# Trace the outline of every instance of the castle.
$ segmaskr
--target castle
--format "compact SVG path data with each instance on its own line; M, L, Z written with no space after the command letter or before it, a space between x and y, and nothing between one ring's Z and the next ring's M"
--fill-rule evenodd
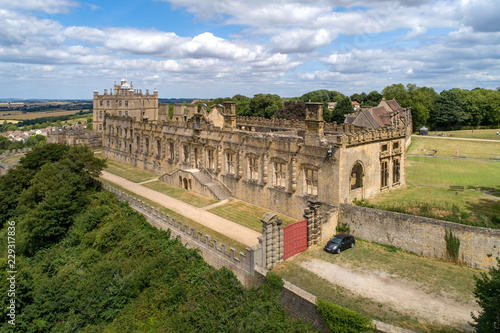
M412 124L410 110L401 108L395 101L382 101L375 115L369 117L378 119L377 126L368 126L367 112L349 116L343 124L323 122L323 105L319 103L306 103L306 121L242 117L236 116L235 102L225 102L223 106L215 105L209 110L204 106L174 104L173 116L169 117L169 104L158 104L158 92L144 94L122 79L121 84L101 95L94 91L93 108L94 130L102 136L102 150L105 157L158 173L163 181L219 200L232 197L258 205L300 219L311 201L330 207L375 195L405 185L405 149L409 144Z

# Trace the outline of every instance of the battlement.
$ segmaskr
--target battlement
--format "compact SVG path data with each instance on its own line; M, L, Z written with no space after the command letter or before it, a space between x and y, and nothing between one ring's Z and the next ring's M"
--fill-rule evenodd
M353 132L341 135L337 135L337 143L341 145L348 146L358 145L371 142L378 141L394 139L398 138L405 137L406 132L406 128L402 127L382 127L375 130L367 130L355 133Z

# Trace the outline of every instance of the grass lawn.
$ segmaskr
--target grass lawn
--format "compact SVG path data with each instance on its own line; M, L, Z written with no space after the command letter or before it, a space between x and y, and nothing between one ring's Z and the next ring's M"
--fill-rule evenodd
M449 136L454 134L454 137L461 138L485 139L492 140L500 140L500 135L497 136L496 133L500 131L500 129L481 129L477 130L463 130L451 131L437 132L442 133ZM434 132L430 131L428 136L433 136Z
M19 161L24 155L25 154L20 154L12 156L6 158L0 161L3 163L8 165L9 164L13 164Z
M262 231L262 223L259 219L270 210L241 201L236 200L209 210L209 211L215 214L245 226L259 232ZM295 219L278 213L278 217L282 219L284 227L298 221Z
M412 142L407 152L408 155L426 155L426 153L436 149L438 152L436 156L445 157L456 157L456 151L458 150L459 154L466 154L467 158L484 159L489 159L493 156L500 156L500 142L469 141L467 140L458 140L439 138L412 137Z
M452 185L462 185L466 187L474 187L478 186L500 188L500 161L487 161L460 159L451 159L427 157L415 157L411 156L406 159L406 166L407 182L413 184L421 184L447 186Z
M116 175L136 183L139 183L157 178L160 176L155 173L140 169L130 165L112 160L107 159L107 166L105 170ZM94 155L102 159L102 153L98 153Z
M324 252L320 246L312 247L303 253L288 260L272 271L287 280L310 292L318 297L349 308L366 316L392 324L410 329L430 332L439 331L446 328L433 326L427 323L420 322L415 318L399 313L387 305L356 295L341 287L334 285L299 266L301 262L317 258L360 273L377 273L384 272L394 277L416 285L429 293L441 294L443 291L458 302L467 304L474 301L473 291L475 283L473 276L482 271L430 258L423 257L398 249L380 245L375 243L358 240L354 249L345 251L340 255L334 255ZM455 331L449 327L447 331Z
M156 191L162 193L180 200L190 204L197 207L202 207L213 204L218 202L218 200L212 199L184 189L177 187L171 185L161 181L156 181L152 182L146 183L142 185Z
M100 179L104 183L108 184L143 201L150 205L154 206L179 221L182 221L183 224L187 224L191 227L201 232L205 235L206 234L210 235L212 239L217 239L218 241L226 244L229 251L230 246L234 248L238 251L245 253L246 246L236 241L205 226L196 222L177 213L156 203L136 194L106 180Z

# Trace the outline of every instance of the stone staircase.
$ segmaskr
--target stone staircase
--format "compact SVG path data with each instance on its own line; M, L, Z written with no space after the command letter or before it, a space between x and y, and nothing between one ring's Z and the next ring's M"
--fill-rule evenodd
M201 184L209 189L219 200L223 200L231 197L231 194L227 188L223 184L216 180L214 180L208 172L196 169L183 170L190 173L191 173L196 180Z

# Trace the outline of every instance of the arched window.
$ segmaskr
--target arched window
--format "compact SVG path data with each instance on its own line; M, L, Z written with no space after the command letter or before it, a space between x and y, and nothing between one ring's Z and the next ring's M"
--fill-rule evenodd
M359 161L354 164L351 173L350 181L351 189L352 190L363 187L363 179L364 173L362 164Z

